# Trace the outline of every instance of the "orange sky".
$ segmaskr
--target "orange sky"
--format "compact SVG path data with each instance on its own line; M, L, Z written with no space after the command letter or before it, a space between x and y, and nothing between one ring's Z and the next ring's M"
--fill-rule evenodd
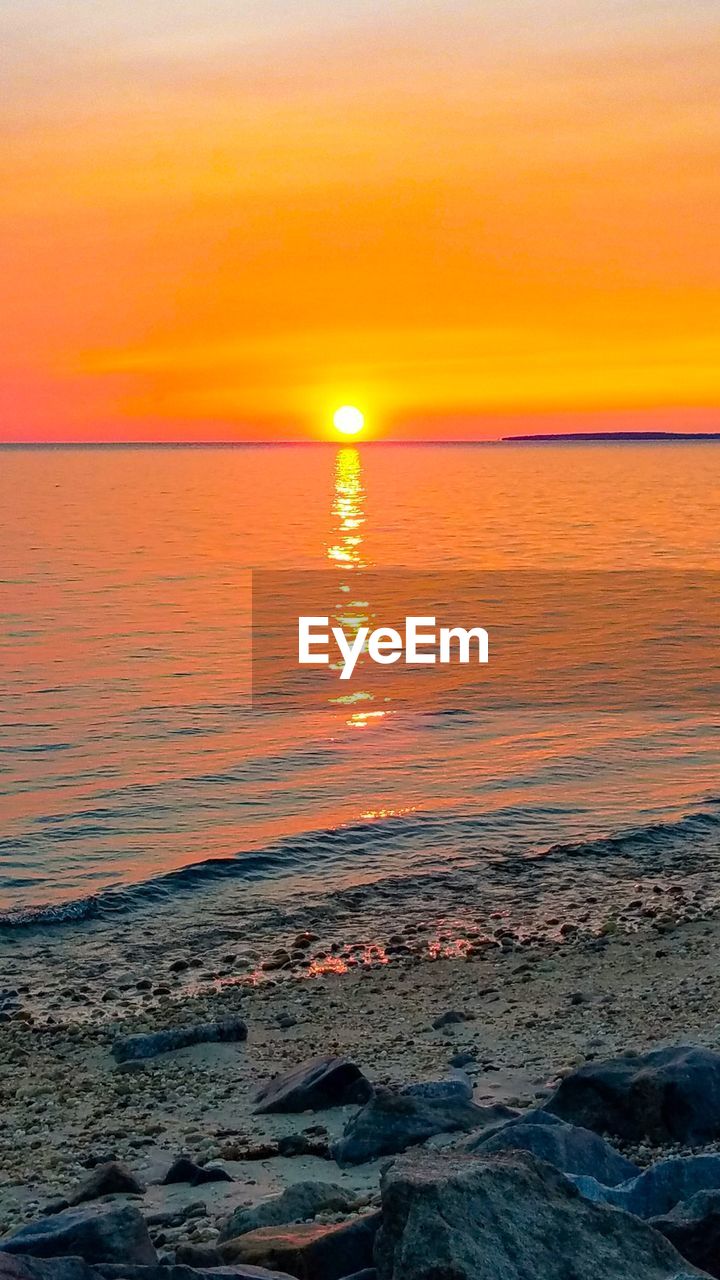
M526 430L720 428L720 224L720 98L717 0L309 0L155 0L151 6L118 0L26 0L2 11L0 35L10 62L2 125L0 440L322 438L336 403L352 402L365 409L372 434L389 437L481 437Z

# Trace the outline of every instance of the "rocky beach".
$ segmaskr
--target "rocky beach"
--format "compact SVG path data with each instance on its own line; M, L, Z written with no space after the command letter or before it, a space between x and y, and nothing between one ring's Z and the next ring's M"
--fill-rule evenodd
M209 930L201 955L183 951L186 935L157 937L151 966L130 921L123 925L124 950L98 973L92 933L83 952L82 930L19 934L4 941L0 1029L0 1277L15 1280L93 1280L97 1277L263 1276L268 1271L307 1280L339 1280L362 1271L384 1280L556 1280L599 1276L637 1279L720 1272L720 1003L716 974L720 921L712 905L666 881L638 885L638 896L602 928L556 920L555 937L496 925L493 935L453 937L446 923L412 921L396 934L343 942L310 929L278 937L267 952L211 954L220 941Z

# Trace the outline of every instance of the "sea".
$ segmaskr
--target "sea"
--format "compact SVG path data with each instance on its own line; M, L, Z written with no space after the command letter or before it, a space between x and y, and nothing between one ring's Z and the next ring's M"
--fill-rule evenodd
M543 903L546 915L580 891L606 916L621 884L671 877L711 890L720 868L719 736L715 675L705 655L691 698L668 705L640 697L609 710L597 696L572 705L548 684L540 706L467 697L451 705L344 702L322 707L251 695L253 575L331 573L342 587L364 571L500 574L504 581L617 574L648 607L683 583L712 583L720 567L720 445L710 441L568 443L243 445L232 447L13 447L0 451L0 931L77 929L92 921L131 919L135 912L225 913L249 929L268 907L355 893L358 912L378 894L399 918L406 907L431 912L446 892L518 918ZM616 619L622 639L633 640L630 616ZM574 675L586 679L579 650Z

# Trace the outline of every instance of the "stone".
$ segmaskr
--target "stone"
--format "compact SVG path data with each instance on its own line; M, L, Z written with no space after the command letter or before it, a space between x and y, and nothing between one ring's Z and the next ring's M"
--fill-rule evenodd
M0 1241L0 1253L19 1254L39 1258L55 1258L65 1256L76 1256L89 1263L116 1262L150 1264L156 1262L157 1257L143 1217L137 1208L128 1204L112 1203L104 1205L69 1209L50 1217L38 1219L22 1227L11 1236Z
M219 1250L212 1246L183 1243L178 1246L175 1251L175 1262L195 1267L215 1268L222 1266L223 1260Z
M188 1183L193 1186L214 1182L234 1182L233 1176L226 1170L218 1165L201 1166L187 1156L180 1156L173 1163L162 1181L162 1185L170 1185L180 1183Z
M469 1132L517 1115L506 1107L480 1107L462 1098L438 1099L413 1095L379 1087L364 1108L349 1120L340 1139L332 1145L331 1152L338 1164L343 1165L362 1163L380 1156L397 1154L440 1133Z
M359 1068L346 1058L330 1056L320 1056L309 1060L290 1071L274 1078L257 1093L255 1110L256 1114L275 1113L298 1113L308 1110L318 1110L353 1103L364 1103L372 1092L372 1087Z
M665 1236L690 1263L716 1278L720 1277L720 1190L698 1192L688 1200L680 1203L667 1215L654 1217L649 1220L651 1226Z
M143 1195L146 1189L144 1185L125 1164L117 1161L112 1161L97 1166L68 1199L68 1207L75 1206L108 1195L122 1193L126 1194Z
M89 1266L79 1258L41 1258L11 1257L7 1254L0 1254L0 1280L294 1280L286 1272L265 1270L265 1267L246 1266L239 1263L235 1266L225 1266L195 1269L187 1266L127 1266L111 1263L95 1267Z
M593 1131L565 1123L540 1111L512 1120L488 1136L484 1134L473 1136L464 1146L464 1151L488 1153L513 1150L527 1150L566 1174L589 1175L609 1186L624 1182L640 1173L638 1167L624 1157Z
M431 1025L433 1030L438 1030L451 1025L455 1025L466 1021L466 1014L460 1011L448 1010L434 1019Z
M300 1280L341 1280L353 1271L372 1266L374 1241L380 1221L380 1214L373 1213L331 1226L314 1223L264 1227L219 1245L224 1260L233 1262L238 1261L274 1268L284 1268Z
M244 1041L247 1037L247 1025L241 1018L235 1016L215 1022L122 1037L115 1041L112 1047L112 1055L118 1063L143 1060L165 1053L200 1043L216 1042L223 1043Z
M15 1257L0 1253L0 1280L96 1280L97 1273L87 1264L78 1258L67 1257L62 1259L44 1260L21 1256Z
M700 1191L720 1190L720 1154L709 1153L700 1155L671 1157L657 1162L632 1179L615 1186L606 1186L591 1177L578 1177L573 1180L583 1196L598 1203L611 1204L643 1219L647 1219L669 1213L678 1203L688 1200Z
M698 1047L683 1045L658 1049L642 1055L627 1055L612 1059L588 1062L564 1078L556 1091L545 1105L545 1109L567 1121L600 1132L607 1132L631 1141L677 1142L693 1145L720 1137L720 1054Z
M456 1100L461 1101L471 1102L473 1097L473 1086L469 1077L463 1071L457 1070L448 1075L439 1079L413 1082L400 1087L399 1092L402 1096L417 1097L439 1102Z
M340 1186L324 1182L308 1180L290 1185L280 1194L248 1208L237 1208L221 1227L220 1241L234 1238L263 1227L292 1224L314 1218L319 1212L349 1212L357 1203L357 1196Z
M375 1260L379 1280L568 1280L672 1280L688 1268L670 1243L640 1220L583 1200L562 1173L527 1152L508 1152L490 1156L422 1151L400 1157L381 1177L382 1223L376 1239Z
M295 1280L286 1273L246 1264L238 1263L225 1266L196 1269L183 1264L175 1265L162 1264L154 1267L107 1265L99 1266L90 1270L88 1280L160 1280ZM48 1275L40 1280L55 1280L54 1276ZM85 1280L82 1276L77 1280ZM67 1279L74 1280L74 1276Z

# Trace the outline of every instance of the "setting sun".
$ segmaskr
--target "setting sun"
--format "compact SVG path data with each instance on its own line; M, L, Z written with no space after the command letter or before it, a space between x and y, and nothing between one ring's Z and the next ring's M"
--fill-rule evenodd
M344 434L353 435L359 433L362 429L364 425L364 415L356 406L344 405L335 411L333 417L333 422L336 429Z

